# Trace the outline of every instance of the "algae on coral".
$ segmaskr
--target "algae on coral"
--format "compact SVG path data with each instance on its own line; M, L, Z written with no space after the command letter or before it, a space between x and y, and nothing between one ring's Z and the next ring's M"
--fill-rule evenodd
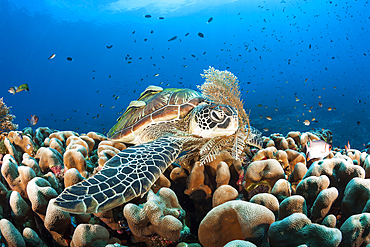
M0 143L0 154L7 154L8 152L8 150L6 146L5 145L4 140L1 140Z

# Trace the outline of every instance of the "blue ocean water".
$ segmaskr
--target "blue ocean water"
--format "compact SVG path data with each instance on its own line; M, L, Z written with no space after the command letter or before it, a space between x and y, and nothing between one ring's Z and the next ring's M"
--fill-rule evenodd
M92 131L107 133L130 102L137 99L142 91L149 85L159 85L163 87L189 87L194 89L203 83L202 72L210 66L220 70L229 70L239 78L245 108L250 110L251 124L261 130L267 136L273 133L287 134L290 130L307 131L318 128L327 128L333 131L333 146L344 147L348 140L352 147L362 149L370 140L369 86L370 82L370 4L366 1L280 0L276 1L234 0L214 1L191 0L41 0L37 1L5 0L0 2L0 82L0 95L16 117L15 121L21 130L28 125L27 119L36 114L40 119L34 127L45 126L60 130L73 130L80 133ZM8 88L28 83L30 90L14 94L8 93ZM304 124L305 120L311 121L309 127ZM48 59L52 54L56 54L54 59Z

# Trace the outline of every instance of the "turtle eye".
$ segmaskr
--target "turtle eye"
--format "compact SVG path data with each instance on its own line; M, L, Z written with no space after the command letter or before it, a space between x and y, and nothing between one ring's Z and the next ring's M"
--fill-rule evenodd
M216 122L220 122L223 121L224 117L224 113L223 111L213 110L212 109L210 116L212 120Z

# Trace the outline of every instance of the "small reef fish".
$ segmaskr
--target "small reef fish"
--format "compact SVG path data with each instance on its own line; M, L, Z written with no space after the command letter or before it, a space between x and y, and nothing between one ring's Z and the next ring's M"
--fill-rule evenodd
M210 17L207 22L207 24L211 22L213 19L213 17Z
M331 145L322 140L317 140L313 141L309 140L309 141L306 145L306 151L307 161L311 160L312 159L317 159L315 158L321 159L325 157L330 153L331 149Z
M14 95L14 94L18 93L22 91L29 91L29 87L28 84L24 83L26 84L21 84L20 86L16 86L9 88L8 92Z
M24 83L25 84L22 84L19 86L18 87L16 90L16 93L23 91L29 91L29 87L28 84Z
M199 37L204 38L204 34L200 32L198 34Z
M39 119L40 118L36 115L31 115L31 119L27 119L27 120L31 126L36 125Z
M56 54L55 53L51 55L48 59L50 60L54 58L55 58Z
M266 116L266 119L271 121L272 119L272 117L268 116Z
M177 39L177 36L174 36L168 40L169 41L167 42L172 41Z
M22 140L23 140L23 136L22 133L18 133L18 137Z
M310 121L309 120L305 120L304 123L307 127L308 126L310 125Z
M14 86L14 87L9 88L8 92L14 95L16 93L17 87L18 86Z
M69 61L73 61L73 58L71 57L67 57L68 62Z

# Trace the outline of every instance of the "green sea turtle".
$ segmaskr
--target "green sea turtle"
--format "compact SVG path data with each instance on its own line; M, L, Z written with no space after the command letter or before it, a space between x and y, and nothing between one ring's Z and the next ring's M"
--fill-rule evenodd
M166 133L173 130L178 130L182 131L206 138L223 135L231 135L238 129L238 114L236 109L228 105L214 104L208 101L202 96L200 92L190 89L183 88L183 89L170 88L164 89L157 86L149 86L141 95L137 101L132 101L127 109L108 133L108 138L126 143L135 144L142 144L156 139Z
M149 86L141 95L137 101L132 101L124 114L119 118L117 123L108 133L109 138L127 143L138 144L122 151L107 161L103 168L95 175L77 184L66 188L55 200L55 205L68 212L77 214L102 212L123 204L136 197L141 196L148 192L157 179L176 159L183 150L184 146L189 140L211 138L221 136L232 136L238 129L238 112L233 106L215 103L208 100L200 93L191 89L164 89L154 86Z

